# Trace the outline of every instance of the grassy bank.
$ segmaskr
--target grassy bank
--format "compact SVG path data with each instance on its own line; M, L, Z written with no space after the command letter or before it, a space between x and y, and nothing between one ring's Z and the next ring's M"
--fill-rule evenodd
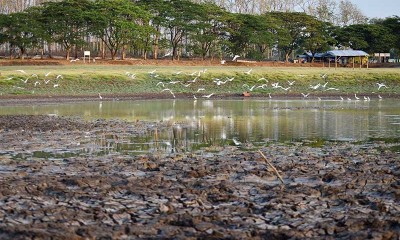
M355 93L362 95L400 95L400 68L387 69L379 68L372 69L322 68L258 67L206 66L139 66L117 65L81 65L41 66L5 66L0 69L0 96L13 96L70 95L77 96L81 95L114 94L157 94L167 95L171 93L161 90L167 88L172 90L176 96L190 96L195 95L200 96L211 93L220 94L240 94L253 86L252 95L269 95L267 94L301 96L301 93L309 93L314 96L335 95L351 96ZM378 88L378 83L384 83L387 87ZM197 93L198 88L203 88L206 90ZM317 89L310 88L319 84ZM245 74L251 69L250 74Z

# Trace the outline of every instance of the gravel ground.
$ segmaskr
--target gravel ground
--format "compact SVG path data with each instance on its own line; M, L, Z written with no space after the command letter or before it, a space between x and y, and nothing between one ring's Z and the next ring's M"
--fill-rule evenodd
M258 150L245 150L235 146L213 147L190 153L156 153L134 156L121 154L73 156L66 156L57 160L42 160L28 154L38 150L58 152L64 149L74 149L99 132L109 132L117 136L125 134L139 135L148 131L156 124L159 129L170 127L167 123L107 121L103 120L88 122L79 119L43 116L0 116L0 239L306 239L400 239L400 172L399 143L372 142L368 143L328 142L315 148L307 142L271 143L259 149L279 172L283 179L283 185ZM28 156L25 160L16 159L11 156L16 153Z

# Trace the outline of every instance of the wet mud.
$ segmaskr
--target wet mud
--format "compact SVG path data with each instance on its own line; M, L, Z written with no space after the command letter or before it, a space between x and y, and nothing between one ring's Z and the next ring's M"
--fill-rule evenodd
M87 122L81 119L46 116L0 116L0 239L7 239L334 239L400 239L400 143L377 141L361 143L353 142L329 142L316 146L307 141L281 143L271 142L262 147L213 146L189 153L181 152L167 154L154 152L137 156L116 153L105 155L89 154L67 156L56 159L40 159L29 153L36 151L59 152L78 148L98 133L112 133L117 136L126 134L139 135L149 131L156 126L161 129L171 127L165 122L143 122L127 123L122 121L102 120ZM283 178L283 185L258 150L262 152ZM15 154L25 154L27 158L14 158Z

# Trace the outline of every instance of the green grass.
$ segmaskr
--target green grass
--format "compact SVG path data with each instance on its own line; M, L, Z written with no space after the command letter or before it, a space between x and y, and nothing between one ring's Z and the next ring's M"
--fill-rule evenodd
M98 93L111 94L167 93L159 93L164 88L169 88L176 93L195 94L198 88L203 88L207 90L197 95L201 95L214 92L216 94L239 94L247 90L242 84L258 86L266 82L257 80L264 78L269 81L266 89L258 88L253 91L253 95L282 94L290 94L311 93L315 95L334 95L359 93L360 94L376 94L389 95L400 94L400 68L373 69L317 68L298 67L294 68L276 67L253 67L250 75L243 73L251 68L249 67L211 66L204 67L198 66L152 66L102 65L63 65L61 66L5 66L0 69L0 92L1 96L15 95L94 95ZM180 81L185 84L196 77L189 75L206 69L196 82L187 87L182 84L166 84L172 81ZM278 82L281 87L288 87L288 81L296 81L288 92L278 88L272 88L271 84ZM326 73L328 83L325 89L321 87L316 90L311 89L309 85L324 84L325 82L321 75ZM234 81L217 86L214 80L219 79L223 81L234 76ZM384 83L390 88L382 88L378 91L377 82ZM33 74L37 74L39 78L31 77L26 84L22 81ZM126 72L135 73L137 77L133 79L127 76ZM157 77L153 77L148 73L156 68ZM165 87L155 85L160 82L164 82ZM329 88L339 88L339 91L331 90L325 91ZM55 80L57 75L63 75L62 79ZM47 85L44 80L51 80ZM24 70L26 74L16 71ZM48 77L43 76L50 71ZM180 70L181 74L175 74ZM35 85L36 80L40 83ZM53 86L58 83L58 87Z

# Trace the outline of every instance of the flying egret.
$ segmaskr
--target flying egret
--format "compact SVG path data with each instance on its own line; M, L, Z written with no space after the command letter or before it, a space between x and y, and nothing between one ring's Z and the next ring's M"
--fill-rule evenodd
M243 84L242 87L246 87L250 90L248 91L253 91L256 86L257 85L253 85L251 88L249 85L245 84Z
M289 87L285 88L281 86L277 86L286 91L287 91L291 88Z
M243 73L245 74L250 75L252 70L251 68L250 70L249 70Z
M266 78L262 77L257 80L258 81L266 81L267 84L268 82L268 80Z
M164 89L160 92L169 91L174 98L175 98L175 94L169 89L168 88Z
M205 91L205 88L198 88L197 92L204 91Z
M187 82L194 83L195 83L199 77L197 76L192 80Z
M328 88L324 91L334 90L338 91L340 89L331 87L329 88Z
M28 74L23 70L15 70L24 74Z
M215 94L213 93L212 93L208 95L204 95L201 97L205 98L209 98L213 95Z
M296 82L294 81L287 81L290 87L291 86Z
M274 88L276 88L280 87L279 84L279 82L275 82L277 83L273 83L270 85Z
M383 87L388 88L385 84L381 83L376 83L378 86L378 90L381 90L379 89Z
M301 93L303 97L303 98L307 98L308 97L310 93L307 94Z
M219 86L222 84L228 83L227 82L228 80L223 81L219 80L215 83Z
M235 55L232 60L232 61L236 61L237 59L238 57L239 59L240 55Z
M240 141L235 138L232 139L235 145L238 146L242 144Z
M171 51L167 53L162 57L164 57L172 56L172 51Z
M180 81L171 81L167 84L174 84L172 85L182 82Z
M321 85L319 82L318 84L313 86L314 85L310 85L310 88L315 90L319 88Z
M162 85L163 88L165 86L163 82L159 82L155 85L157 86Z

